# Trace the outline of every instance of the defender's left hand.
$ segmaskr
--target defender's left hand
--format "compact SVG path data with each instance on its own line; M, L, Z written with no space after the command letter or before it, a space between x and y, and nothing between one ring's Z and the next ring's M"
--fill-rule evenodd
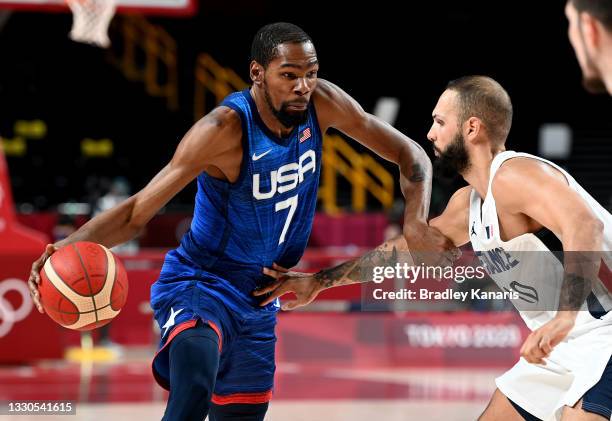
M544 359L549 356L553 348L561 342L568 334L574 326L575 322L573 317L557 316L538 329L530 333L520 350L521 356L530 363L536 364L547 365Z
M260 306L264 306L285 294L291 292L295 293L297 299L284 303L281 310L292 310L298 307L304 306L313 301L320 291L324 288L312 273L293 272L274 263L272 269L264 267L263 273L277 280L266 287L253 291L253 295L260 296L270 293L268 297L260 303Z

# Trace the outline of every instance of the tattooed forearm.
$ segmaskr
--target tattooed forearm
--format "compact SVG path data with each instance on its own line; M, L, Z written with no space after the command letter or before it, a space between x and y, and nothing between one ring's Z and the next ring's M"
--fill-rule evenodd
M391 249L388 242L378 248L360 257L341 264L333 268L320 271L314 275L315 279L325 288L350 284L368 282L372 280L372 268L375 266L394 266L398 258L397 246L393 245Z
M417 183L423 182L424 181L426 176L425 172L420 164L417 163L412 165L412 173L409 178L408 178L410 182Z
M592 289L591 282L583 277L574 273L567 273L566 272L561 290L559 304L559 311L578 311L586 300Z
M358 264L359 258L350 260L335 267L328 269L322 270L315 274L314 277L324 288L329 288L333 286L337 286L344 285L350 283L345 281L345 275L352 271Z

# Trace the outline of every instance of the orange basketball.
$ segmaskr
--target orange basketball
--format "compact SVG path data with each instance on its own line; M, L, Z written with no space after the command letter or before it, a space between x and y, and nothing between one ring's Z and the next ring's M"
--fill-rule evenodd
M65 327L77 330L91 330L106 324L119 314L127 299L128 287L127 274L122 264L111 251L102 245L90 242L77 242L58 249L45 263L40 273L41 281L39 288L41 302L47 314L56 322Z

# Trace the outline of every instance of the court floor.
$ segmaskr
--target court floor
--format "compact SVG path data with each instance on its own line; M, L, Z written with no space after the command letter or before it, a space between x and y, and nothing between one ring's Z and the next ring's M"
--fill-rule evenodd
M374 400L355 401L351 400L327 401L310 400L292 401L281 401L273 401L265 421L375 421L431 420L436 421L475 420L483 409L484 402L446 401L442 402L430 401L418 401L410 402ZM102 403L100 404L86 404L79 405L76 416L0 416L1 420L28 421L38 421L44 419L63 421L133 420L131 421L157 420L161 419L165 405L161 403Z
M503 370L479 369L450 369L343 367L315 364L280 363L277 369L275 396L268 411L267 421L337 421L474 420L482 411L495 387L494 379ZM161 419L167 394L155 384L150 373L149 351L129 354L116 363L71 363L63 361L44 362L36 366L0 366L0 400L76 400L76 416L0 416L0 419L20 421L42 419L92 421L104 420L121 421L139 421Z

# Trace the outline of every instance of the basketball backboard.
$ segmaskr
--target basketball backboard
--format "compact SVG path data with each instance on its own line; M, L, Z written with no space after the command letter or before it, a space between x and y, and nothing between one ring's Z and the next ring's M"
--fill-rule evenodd
M198 0L118 0L118 13L127 12L138 12L146 14L162 15L167 16L186 16L193 15L196 11ZM0 0L0 9L21 10L50 12L57 11L68 11L68 7L65 0Z

